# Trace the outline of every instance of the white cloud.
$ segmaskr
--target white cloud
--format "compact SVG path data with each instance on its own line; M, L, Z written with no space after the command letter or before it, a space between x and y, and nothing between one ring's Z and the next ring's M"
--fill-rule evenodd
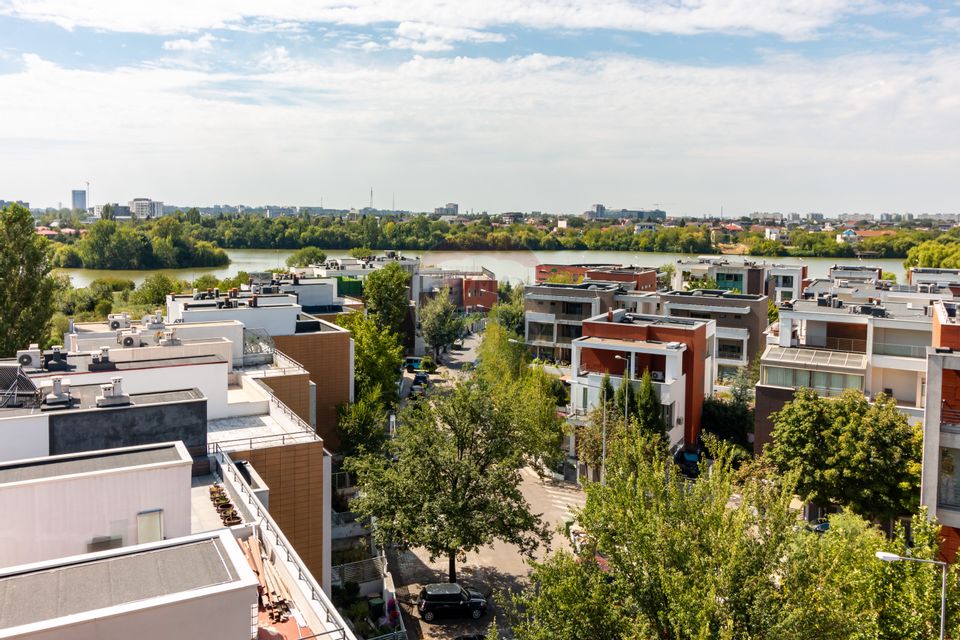
M455 44L466 42L473 43L492 43L503 42L506 38L500 34L465 28L415 22L401 22L395 30L395 38L389 40L387 46L396 49L406 49L421 52L432 52L449 51L453 49Z
M211 34L205 34L193 40L187 39L177 39L163 42L163 49L173 51L198 52L207 52L212 50L214 42L219 40Z
M681 2L662 0L611 0L603 3L595 0L425 0L417 3L406 0L273 0L268 3L257 0L169 0L158 2L143 0L0 0L0 14L54 23L66 28L87 27L115 31L171 34L216 29L291 29L303 23L331 23L360 26L388 23L424 24L472 30L510 25L540 29L618 29L643 32L690 34L708 32L769 33L792 39L808 38L846 14L883 9L883 4L872 0L685 0Z
M372 185L395 190L405 206L428 208L451 193L478 208L580 211L596 199L626 206L665 201L673 212L700 213L723 201L727 210L956 209L955 172L960 153L960 49L900 57L865 55L818 61L773 56L760 66L689 66L621 56L582 60L538 54L507 59L416 57L399 65L303 61L281 47L264 52L259 66L246 73L213 73L177 68L123 68L108 72L66 69L35 56L23 56L23 71L0 76L0 145L17 147L17 154L0 158L0 173L9 184L23 185L25 198L38 202L57 201L56 186L73 182L78 166L100 186L99 193L121 200L141 192L172 202L273 202L357 204Z

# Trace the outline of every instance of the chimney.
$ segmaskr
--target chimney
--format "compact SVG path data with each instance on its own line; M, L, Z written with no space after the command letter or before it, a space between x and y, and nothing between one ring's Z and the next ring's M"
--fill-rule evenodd
M122 379L120 376L111 378L111 383L101 385L101 395L96 397L96 407L102 407L130 405L130 397L122 392Z
M100 356L102 361L106 361L109 360L109 355L110 347L106 346L102 346L100 349Z

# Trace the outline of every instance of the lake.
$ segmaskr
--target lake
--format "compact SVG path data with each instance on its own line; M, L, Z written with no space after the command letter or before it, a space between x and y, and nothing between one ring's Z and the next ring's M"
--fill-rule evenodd
M671 253L650 253L619 251L586 251L404 251L404 255L421 257L422 264L452 268L475 268L484 267L494 272L500 281L508 279L513 282L533 282L536 265L542 263L558 263L563 264L592 263L630 264L657 267L677 260L693 258L697 256ZM239 271L260 271L283 265L292 251L261 249L227 249L232 262L227 267L163 270L178 279L193 280L206 272L221 278L232 275ZM112 276L134 280L138 284L155 270L121 271L78 269L62 269L58 271L70 276L75 287L84 287L97 277ZM792 264L808 264L810 277L826 277L829 267L839 262L848 264L861 262L855 259L781 257L777 258L747 258L753 260ZM883 270L896 274L899 282L905 282L905 273L901 259L871 259L862 263L880 266ZM347 257L348 251L326 251L329 257ZM744 259L739 256L728 256L731 261Z

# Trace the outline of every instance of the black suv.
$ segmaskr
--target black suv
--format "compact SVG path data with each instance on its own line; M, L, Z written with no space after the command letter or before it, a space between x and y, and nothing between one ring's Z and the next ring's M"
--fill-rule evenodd
M483 594L477 591L466 589L455 583L438 583L425 585L421 590L417 600L417 607L423 620L431 623L436 617L464 617L469 616L476 620L486 613L487 601Z

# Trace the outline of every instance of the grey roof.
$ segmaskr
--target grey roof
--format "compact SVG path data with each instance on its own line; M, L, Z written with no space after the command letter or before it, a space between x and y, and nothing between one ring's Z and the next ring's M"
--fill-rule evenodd
M62 457L47 458L26 462L17 462L0 465L0 485L9 483L98 471L117 469L174 461L182 459L174 443L140 449L115 451L111 450L100 452L79 454Z
M234 567L226 561L226 552L219 539L209 539L155 549L123 554L0 577L0 630L58 618L236 581L239 577Z
M839 351L821 350L813 348L791 347L782 347L778 345L770 345L762 356L760 361L765 365L781 365L791 368L800 368L817 370L824 369L850 370L862 373L866 369L867 363L866 354L860 353Z

